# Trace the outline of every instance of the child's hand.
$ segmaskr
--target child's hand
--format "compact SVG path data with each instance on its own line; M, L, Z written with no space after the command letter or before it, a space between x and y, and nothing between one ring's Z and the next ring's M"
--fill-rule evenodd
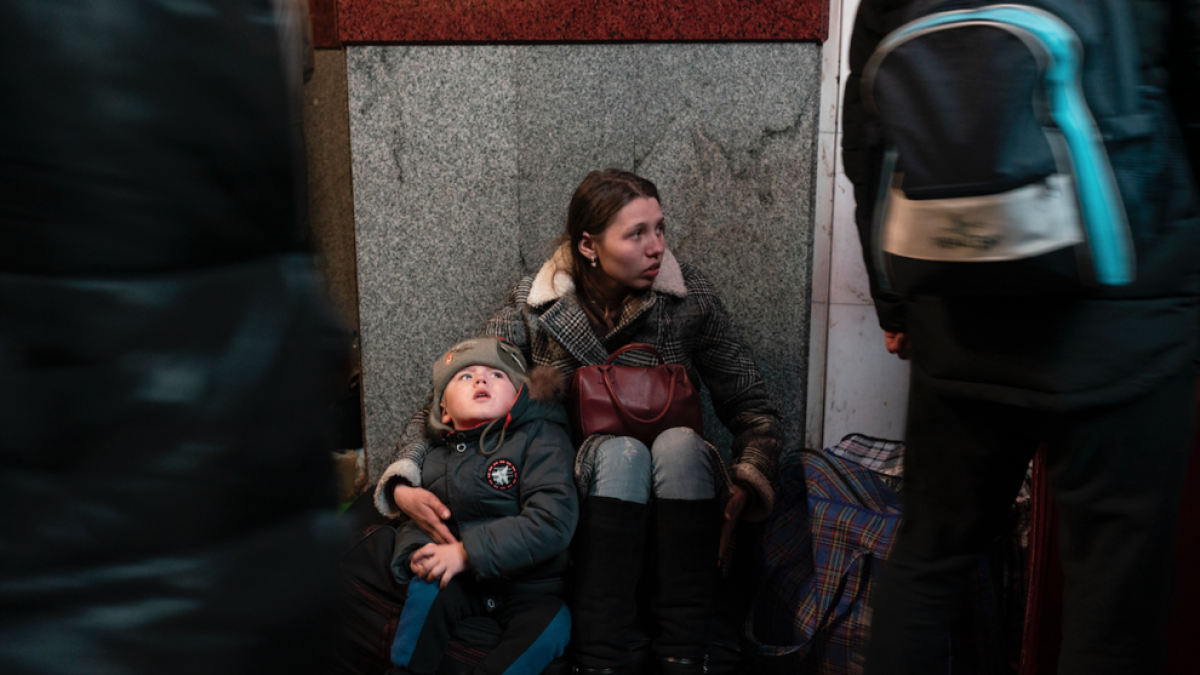
M439 588L444 589L453 577L468 568L468 558L461 541L449 544L427 544L412 554L410 562L410 567L417 576L428 583L440 578L441 582Z

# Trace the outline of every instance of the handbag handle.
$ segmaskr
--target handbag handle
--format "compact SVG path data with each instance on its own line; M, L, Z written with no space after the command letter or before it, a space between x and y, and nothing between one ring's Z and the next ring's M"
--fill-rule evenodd
M606 360L605 365L609 365L621 355L629 351L634 351L638 350L651 352L658 360L660 364L664 364L665 361L659 351L653 345L646 343L630 343L613 352L610 357Z
M605 385L613 401L621 412L627 417L644 424L652 424L662 419L671 408L675 391L675 385L679 374L679 370L672 370L671 377L668 387L669 391L668 399L662 411L657 415L649 419L643 419L638 417L628 410L614 391L609 378L609 368L602 369L602 377ZM624 348L613 355L615 358ZM629 346L640 346L635 344Z

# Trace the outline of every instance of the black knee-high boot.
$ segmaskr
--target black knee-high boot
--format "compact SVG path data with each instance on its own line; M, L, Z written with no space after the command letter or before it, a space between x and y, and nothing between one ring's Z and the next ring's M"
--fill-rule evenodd
M661 662L663 675L687 675L702 673L703 659L715 603L720 525L718 500L682 500L660 499L655 502L656 537L659 589L655 604L658 619L662 632L655 644L655 652Z
M572 648L576 672L582 675L623 675L629 672L629 632L636 615L635 588L642 571L647 505L612 498L592 496L583 501L573 553L575 564L572 613Z

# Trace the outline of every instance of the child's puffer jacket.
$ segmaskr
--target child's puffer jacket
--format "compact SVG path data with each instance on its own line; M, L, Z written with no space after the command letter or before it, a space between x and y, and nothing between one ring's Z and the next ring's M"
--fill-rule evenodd
M577 524L579 507L573 476L574 450L568 434L566 412L557 401L533 398L528 387L522 387L510 412L510 420L450 434L426 456L422 468L422 484L451 510L450 531L465 545L470 569L478 579L503 579L525 587L544 585L548 593L560 588L567 565L569 545ZM413 577L409 564L412 553L433 540L409 520L400 527L392 566L398 581L405 583ZM481 436L488 454L480 451Z

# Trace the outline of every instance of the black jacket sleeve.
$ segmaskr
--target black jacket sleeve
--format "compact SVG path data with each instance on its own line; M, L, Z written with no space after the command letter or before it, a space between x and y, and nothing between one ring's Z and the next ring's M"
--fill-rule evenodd
M884 149L880 122L864 108L860 91L862 73L875 48L885 35L901 24L902 9L907 2L894 0L863 0L856 15L849 50L849 64L843 106L843 133L842 146L844 170L854 187L855 215L871 290L880 324L885 331L904 332L903 297L882 289L870 256L874 246L871 223Z
M1200 183L1200 0L1171 0L1169 21L1170 31L1168 65L1171 83L1170 90L1172 101L1182 129L1194 180Z

